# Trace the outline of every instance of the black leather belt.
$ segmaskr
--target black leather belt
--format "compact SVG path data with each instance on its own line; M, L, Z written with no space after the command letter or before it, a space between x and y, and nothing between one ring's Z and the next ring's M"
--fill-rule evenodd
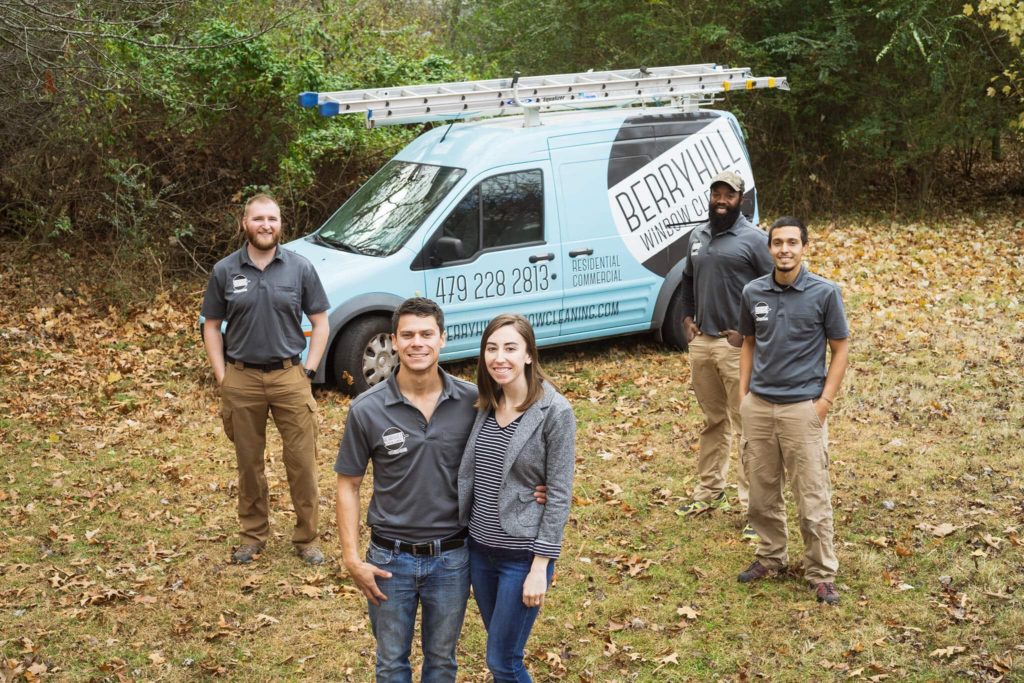
M302 357L297 355L289 359L285 359L264 364L250 363L234 359L228 356L224 356L227 363L237 366L241 366L242 369L257 369L266 372L281 370L299 364Z
M387 538L379 535L375 532L371 532L371 542L385 549L393 549L397 546L399 551L418 556L431 556L435 554L435 541L431 541L414 544ZM455 534L440 540L440 552L444 552L457 549L465 545L468 534L468 529L463 529Z

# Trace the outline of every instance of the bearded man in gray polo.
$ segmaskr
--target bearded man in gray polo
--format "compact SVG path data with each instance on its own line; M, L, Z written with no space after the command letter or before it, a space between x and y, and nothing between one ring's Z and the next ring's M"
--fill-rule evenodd
M760 540L752 564L737 577L743 583L758 580L783 570L788 564L786 514L783 492L784 475L789 477L799 516L799 528L804 543L803 576L813 585L818 601L837 605L840 596L834 584L838 565L833 542L834 535L827 444L827 416L838 392L848 363L848 328L838 285L809 272L800 262L809 239L805 225L796 217L782 217L768 230L769 247L774 263L774 273L750 282L742 292L739 331L744 335L740 371L741 409L743 424L743 459L749 481L749 519ZM831 357L826 370L826 345Z
M221 394L223 430L235 446L238 474L238 515L241 527L240 544L231 555L232 563L247 564L260 555L269 537L269 493L265 473L266 424L271 413L282 439L284 464L296 520L292 535L293 550L309 565L321 564L324 558L318 544L319 495L316 468L316 404L311 391L311 382L327 344L329 302L314 267L306 258L279 246L282 228L279 204L262 193L247 200L242 221L247 244L214 265L202 305L204 346ZM301 323L304 312L313 326L304 368L299 356L307 346ZM222 335L221 324L227 320L227 329Z
M737 172L725 171L713 178L710 187L709 220L690 233L681 286L685 330L688 344L692 387L704 415L705 424L701 433L697 483L690 503L679 509L680 515L695 516L716 509L725 510L729 508L725 492L733 435L741 431L739 380L739 348L743 341L737 330L741 290L748 282L769 272L771 264L764 232L752 225L740 211L745 184ZM747 482L741 466L737 469L739 504L745 514L747 505ZM747 523L741 535L748 540L757 540L752 528Z

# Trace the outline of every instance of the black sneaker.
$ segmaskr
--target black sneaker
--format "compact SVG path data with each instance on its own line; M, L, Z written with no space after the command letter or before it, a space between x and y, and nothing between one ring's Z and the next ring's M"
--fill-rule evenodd
M823 602L829 605L837 605L840 600L840 595L834 583L828 582L818 583L815 589L816 593L816 598L818 602Z
M261 554L264 548L264 544L242 544L231 554L231 562L235 564L249 564Z
M776 573L762 564L756 559L742 572L737 577L738 582L745 583L763 579Z

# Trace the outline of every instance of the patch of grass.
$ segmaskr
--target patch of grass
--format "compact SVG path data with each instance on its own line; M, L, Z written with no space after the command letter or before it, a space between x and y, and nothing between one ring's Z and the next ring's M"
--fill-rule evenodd
M556 582L527 647L528 665L538 681L845 680L1010 680L1023 677L1024 499L1020 386L1024 244L1014 211L980 220L954 215L932 225L832 221L813 233L812 268L842 284L853 336L851 370L829 422L841 606L819 606L797 570L802 548L791 502L789 506L791 572L751 586L735 581L754 553L738 536L744 518L736 511L683 520L674 511L692 495L701 414L690 389L687 357L637 336L543 351L543 364L573 403L579 426L576 498ZM310 570L289 553L292 520L278 437L270 430L268 461L273 536L264 556L250 568L226 562L236 535L233 450L222 433L217 398L194 327L201 281L156 297L148 309L118 314L90 304L88 283L44 301L31 301L32 277L45 277L45 263L34 261L29 272L0 282L0 367L0 669L9 677L47 676L59 680L368 680L374 649L364 603L341 568L333 520L333 461L350 399L320 390L321 529L329 564ZM459 649L461 681L487 681L483 628L471 603ZM465 361L448 368L471 380L476 364ZM946 252L947 230L963 245L985 245Z

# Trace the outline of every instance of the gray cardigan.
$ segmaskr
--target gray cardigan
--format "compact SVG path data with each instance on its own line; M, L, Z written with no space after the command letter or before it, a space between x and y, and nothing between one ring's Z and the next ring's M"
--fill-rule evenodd
M534 538L556 546L561 543L571 501L575 460L575 444L576 422L572 407L566 399L545 382L544 393L522 416L505 454L501 485L498 496L499 520L504 531L512 537ZM481 411L477 416L465 449L458 476L458 489L460 524L467 527L473 499L476 440L489 411ZM541 484L547 485L547 504L537 504L533 495L535 487Z

